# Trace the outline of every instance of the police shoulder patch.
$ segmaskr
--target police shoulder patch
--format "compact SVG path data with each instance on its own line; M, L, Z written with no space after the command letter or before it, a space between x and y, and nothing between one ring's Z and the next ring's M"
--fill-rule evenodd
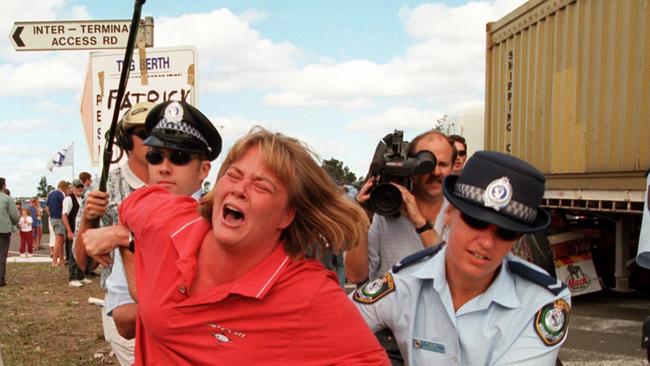
M568 326L570 313L570 306L564 299L559 299L543 306L537 313L535 317L534 326L535 331L546 346L553 346L561 342L565 337Z
M353 297L354 301L365 304L371 304L376 302L395 290L395 284L391 273L386 273L381 277L367 283L355 291Z

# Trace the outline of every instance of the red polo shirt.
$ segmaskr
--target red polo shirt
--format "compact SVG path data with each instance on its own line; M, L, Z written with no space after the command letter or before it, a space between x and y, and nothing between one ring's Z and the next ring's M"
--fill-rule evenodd
M119 216L122 222L130 227L137 239L136 252L136 277L138 288L138 316L136 330L136 365L390 365L385 353L363 319L337 283L336 276L314 260L289 258L281 244L264 260L247 274L233 282L217 286L194 296L190 292L196 272L198 251L203 239L210 229L210 224L197 214L197 203L189 197L173 196L160 187L153 186L137 190L128 197L120 207Z

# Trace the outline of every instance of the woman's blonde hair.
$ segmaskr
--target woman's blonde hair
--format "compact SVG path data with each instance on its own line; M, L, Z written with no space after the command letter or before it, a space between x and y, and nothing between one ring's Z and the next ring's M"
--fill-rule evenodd
M199 208L200 215L211 221L215 190L219 180L229 168L231 164L239 159L251 148L258 147L265 164L280 180L287 187L288 203L296 211L293 222L285 229L282 235L286 252L292 256L306 255L316 255L331 249L335 254L356 245L366 234L368 227L368 218L360 207L342 195L334 182L317 163L315 154L299 140L277 133L272 133L261 127L255 126L231 148L219 170L217 181L211 191L202 198Z

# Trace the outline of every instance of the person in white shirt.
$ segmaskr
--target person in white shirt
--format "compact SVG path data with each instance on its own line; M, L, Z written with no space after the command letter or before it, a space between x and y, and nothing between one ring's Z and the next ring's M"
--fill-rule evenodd
M20 230L20 246L19 251L21 257L31 257L33 254L33 236L32 225L33 221L31 217L28 209L22 208L20 211L20 217L18 225Z

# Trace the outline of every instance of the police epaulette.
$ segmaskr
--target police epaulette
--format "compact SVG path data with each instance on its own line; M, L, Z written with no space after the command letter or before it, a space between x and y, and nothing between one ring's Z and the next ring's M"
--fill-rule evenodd
M398 273L402 269L419 262L434 255L440 251L444 244L444 243L437 246L430 247L412 254L403 258L393 265L392 270L393 273Z
M510 271L543 287L544 287L555 295L559 295L567 286L559 280L547 274L538 271L521 263L513 261L508 261L508 267Z

